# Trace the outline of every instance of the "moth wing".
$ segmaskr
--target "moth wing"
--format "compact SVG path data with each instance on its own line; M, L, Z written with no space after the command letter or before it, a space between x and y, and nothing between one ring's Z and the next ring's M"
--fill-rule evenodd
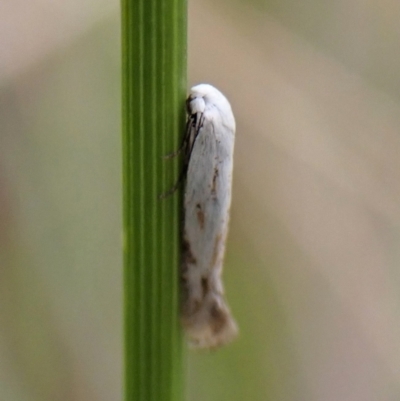
M236 325L232 318L223 296L223 289L221 275L225 244L228 229L232 174L234 133L226 127L221 126L213 119L205 115L203 123L196 136L192 147L188 164L184 204L185 208L185 215L184 232L187 256L185 269L188 289L183 316L186 328L195 345L201 347L213 347L230 341L237 333Z

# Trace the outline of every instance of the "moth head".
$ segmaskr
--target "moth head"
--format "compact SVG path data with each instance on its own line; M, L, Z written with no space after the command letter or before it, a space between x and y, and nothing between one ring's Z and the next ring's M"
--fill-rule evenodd
M222 123L234 131L235 129L235 121L230 104L226 97L216 88L209 84L200 84L191 88L190 93L186 102L187 112L190 116L199 113L203 114L208 111L211 113L217 113L222 120Z
M190 93L186 101L186 107L188 115L193 115L199 113L203 113L205 109L205 102L202 96L196 96L195 94L191 93Z

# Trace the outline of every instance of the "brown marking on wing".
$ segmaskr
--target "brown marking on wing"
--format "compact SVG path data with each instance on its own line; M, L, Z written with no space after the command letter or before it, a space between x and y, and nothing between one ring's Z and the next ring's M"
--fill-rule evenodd
M196 205L197 215L197 219L201 230L202 229L204 228L205 217L204 212L200 204L198 204Z
M193 254L191 247L191 245L187 239L188 238L184 237L182 243L182 254L183 262L186 266L189 263L193 264L197 264L197 261Z
M199 312L203 305L202 301L201 301L197 299L192 299L189 304L189 312L188 316L192 316Z
M216 236L216 237L213 250L212 261L212 266L210 267L214 267L218 261L219 254L219 250L222 237L222 235L221 233Z
M212 194L215 194L217 189L217 179L219 172L218 168L216 166L214 169L214 173L213 177L212 186L211 190Z
M190 270L189 264L196 265L197 261L192 252L190 244L186 237L184 237L182 243L182 250L181 269L180 273L181 289L181 297L182 307L186 307L184 306L187 305L190 295L190 290L189 285L190 287L188 276L189 268Z
M218 334L222 330L224 329L227 323L227 315L226 311L221 309L215 302L210 309L211 323L211 327L212 331L214 334Z
M180 279L181 301L181 310L182 316L189 316L199 310L201 305L199 301L194 300L190 300L190 294L188 274L188 270L190 269L189 264L196 265L197 261L192 252L191 245L186 236L184 236L182 242L182 255L181 264Z
M201 283L203 294L203 299L206 296L209 291L209 285L208 278L206 277L202 277L201 279Z

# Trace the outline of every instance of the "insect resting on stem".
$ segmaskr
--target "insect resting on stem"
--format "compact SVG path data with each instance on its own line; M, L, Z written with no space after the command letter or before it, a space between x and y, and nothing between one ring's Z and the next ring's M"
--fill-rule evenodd
M229 102L221 92L209 84L201 84L191 88L186 104L188 116L185 135L179 149L166 157L173 157L183 152L183 167L177 183L161 197L170 195L185 181L184 198L184 217L182 239L181 282L181 320L191 346L198 348L215 348L232 341L239 331L224 297L224 290L221 278L229 220L229 214L231 202L233 159L235 132L235 121Z

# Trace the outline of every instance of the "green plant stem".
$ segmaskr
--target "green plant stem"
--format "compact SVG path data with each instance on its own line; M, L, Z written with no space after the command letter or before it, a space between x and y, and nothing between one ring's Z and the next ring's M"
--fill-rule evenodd
M179 401L183 399L183 389L182 336L178 321L178 303L179 233L181 198L179 193L161 201L157 197L170 187L179 174L178 162L165 160L161 157L176 149L184 130L184 101L186 93L186 0L122 0L123 145L124 235L125 340L125 401Z

